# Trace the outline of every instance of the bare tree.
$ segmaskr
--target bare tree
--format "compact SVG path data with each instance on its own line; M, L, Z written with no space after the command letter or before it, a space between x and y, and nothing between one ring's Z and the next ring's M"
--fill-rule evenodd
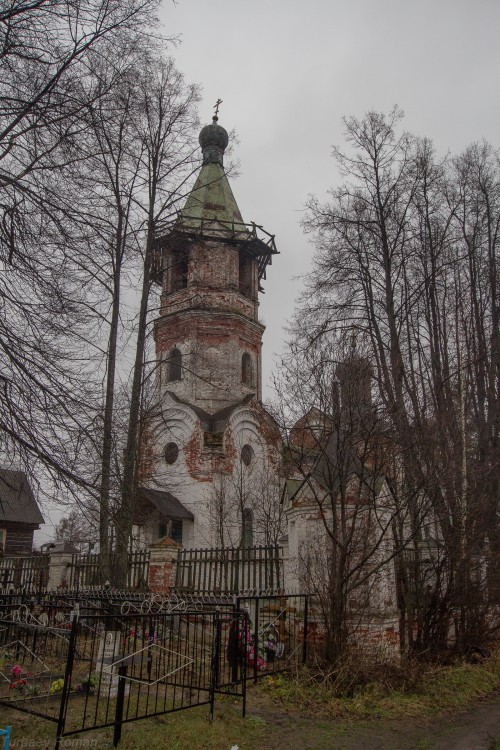
M154 0L128 0L118 3L111 3L106 0L78 0L69 4L63 0L56 0L35 2L7 0L0 12L0 62L2 69L2 105L0 111L0 187L15 186L22 191L30 187L24 183L26 178L34 170L46 166L44 160L72 134L82 102L78 96L90 53L105 55L107 47L115 45L122 35L146 34L156 22L154 15L159 3Z
M82 552L90 552L93 548L98 538L98 514L87 512L85 516L78 510L74 509L67 516L63 517L56 527L54 537L56 542L69 542L73 544Z
M80 138L85 124L82 115L87 105L104 93L94 87L89 71L89 59L103 59L118 47L125 52L134 39L152 32L156 0L128 0L122 3L86 0L69 3L58 0L35 2L8 0L0 10L0 71L1 85L0 126L0 291L3 307L0 343L2 354L2 393L0 405L3 448L15 461L36 462L47 469L56 482L63 481L86 490L90 481L78 467L78 458L84 453L83 442L89 438L94 415L92 408L91 366L85 367L86 327L89 310L86 291L69 250L74 211L67 211L64 168L84 154L75 152L75 144Z
M283 492L284 474L282 462L273 461L268 457L251 480L253 489L249 508L252 509L256 543L271 547L279 546L286 531L286 525L282 498Z
M394 588L394 558L398 552L393 531L394 523L408 526L408 508L391 481L397 449L387 422L379 416L372 400L372 369L367 359L351 349L339 346L337 352L310 349L300 353L295 349L282 364L281 379L277 384L278 400L284 434L287 483L286 512L288 520L290 553L298 560L297 574L301 585L314 594L321 609L325 630L324 655L329 664L336 664L344 655L361 623L366 627L374 616L394 615L396 604Z
M158 222L169 214L183 195L184 181L192 173L193 133L198 124L196 109L198 94L196 87L186 87L182 78L171 61L156 60L145 69L139 79L138 93L139 97L138 116L134 124L138 140L142 145L140 178L142 182L141 187L144 198L139 207L141 214L141 288L136 330L135 356L131 376L131 394L123 472L120 511L117 526L117 576L126 576L126 558L134 514L134 500L138 484L141 396L144 383L148 326L150 319L150 294L153 281L153 264L155 257L155 233Z
M245 466L241 460L237 462L232 473L221 472L216 475L213 487L210 510L210 519L216 545L222 548L227 547L278 546L281 538L285 532L284 512L281 498L283 487L283 475L281 466L268 459L253 461L250 467Z
M61 476L80 487L79 505L98 495L101 512L101 544L104 579L109 578L109 527L113 494L122 492L115 460L116 450L114 394L118 381L127 379L116 363L134 329L121 295L132 288L131 278L146 269L144 300L148 293L154 223L179 198L192 150L188 130L195 118L196 89L185 86L179 73L159 49L156 0L128 0L120 4L87 0L70 4L56 0L49 3L11 2L2 10L3 54L0 63L5 66L0 131L0 181L3 214L0 235L5 264L16 283L4 337L9 358L5 369L4 434L10 435L9 448L39 457L50 467L57 482ZM133 378L131 408L137 410L141 377ZM147 310L144 303L139 314L143 355ZM156 106L164 131L152 133ZM99 378L105 379L104 393Z
M444 644L453 617L459 647L482 631L486 590L477 584L487 552L484 529L485 509L497 509L498 461L478 448L487 413L490 446L498 445L498 392L496 275L495 250L498 219L498 165L490 149L473 148L457 161L436 162L430 143L399 131L400 113L395 109L388 117L370 112L363 120L345 119L347 141L352 151L333 151L346 182L331 192L327 205L311 198L306 229L315 233L316 265L303 300L296 342L301 348L336 346L344 333L354 328L374 367L378 399L400 449L398 483L409 508L409 526L398 529L399 544L411 539L411 555L399 565L402 613L401 635L409 646L419 649ZM429 564L434 570L432 584L424 572ZM435 549L429 558L429 540Z

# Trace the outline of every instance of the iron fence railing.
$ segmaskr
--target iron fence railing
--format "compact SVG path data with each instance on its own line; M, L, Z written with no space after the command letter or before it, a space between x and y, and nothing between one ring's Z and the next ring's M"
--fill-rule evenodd
M114 746L119 742L123 723L207 704L213 719L216 695L222 693L242 699L243 713L245 708L247 669L251 664L250 625L248 608L227 602L218 609L176 609L180 599L162 602L163 610L155 612L124 614L120 603L106 599L106 611L99 611L100 601L80 603L80 607L53 594L36 602L26 597L19 603L9 599L0 610L0 651L2 655L2 674L8 678L0 681L0 704L47 719L57 725L55 750L64 744L64 737L95 729L114 728Z

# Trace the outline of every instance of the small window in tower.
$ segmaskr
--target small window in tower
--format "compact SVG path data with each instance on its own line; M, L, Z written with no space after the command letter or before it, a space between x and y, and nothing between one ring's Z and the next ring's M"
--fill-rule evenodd
M245 296L251 298L252 296L252 283L253 263L251 257L240 253L239 258L239 291Z
M251 386L253 385L253 374L252 361L251 356L247 353L242 354L242 362L241 381L244 385Z
M174 292L187 287L188 279L188 256L184 253L173 256L172 262L171 277L172 281L171 288L172 292Z
M179 455L179 449L177 444L173 442L169 442L165 447L164 452L164 457L167 464L171 465L176 462Z
M181 380L182 376L182 354L178 349L174 348L171 352L168 361L168 382L174 381Z

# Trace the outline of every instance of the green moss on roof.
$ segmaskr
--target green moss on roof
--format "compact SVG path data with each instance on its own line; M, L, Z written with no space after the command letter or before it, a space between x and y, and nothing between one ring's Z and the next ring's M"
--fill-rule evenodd
M244 223L223 168L219 163L208 163L203 165L192 190L181 212L182 222L185 226L198 226L199 220L218 220L226 222Z

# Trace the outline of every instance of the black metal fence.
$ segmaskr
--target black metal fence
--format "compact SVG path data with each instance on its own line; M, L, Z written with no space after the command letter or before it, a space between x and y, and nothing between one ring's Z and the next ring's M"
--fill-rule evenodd
M105 591L67 592L35 597L16 595L0 597L0 704L38 715L57 724L56 750L64 737L97 728L114 727L114 742L118 744L123 723L206 704L213 718L215 696L221 692L240 698L245 712L246 680L288 669L306 658L307 630L307 597L276 595L213 596L199 597L174 594L167 596Z
M74 616L70 629L39 625L33 621L2 621L1 639L3 678L0 689L0 703L57 722L57 749L63 737L99 728L114 727L114 745L120 741L122 723L207 704L213 717L215 694L223 692L245 699L246 660L242 656L246 650L244 616L218 612L186 613L108 617L97 615ZM236 632L237 649L233 654L222 646Z
M237 596L236 604L238 612L244 611L247 615L248 673L255 682L261 677L298 667L307 660L308 627L308 597L304 595L263 595Z

